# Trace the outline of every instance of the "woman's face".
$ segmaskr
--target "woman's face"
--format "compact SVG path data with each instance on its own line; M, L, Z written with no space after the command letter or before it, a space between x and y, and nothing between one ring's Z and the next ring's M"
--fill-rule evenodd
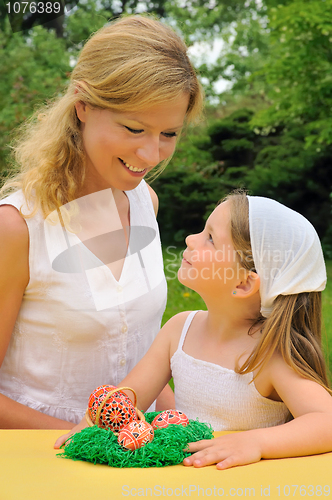
M84 194L112 187L123 191L134 189L145 175L174 152L177 136L182 128L188 105L189 97L186 93L178 98L163 104L151 106L143 111L121 113L103 109L94 109L82 102L78 102L75 106L78 118L81 122L81 128L86 156L86 177Z

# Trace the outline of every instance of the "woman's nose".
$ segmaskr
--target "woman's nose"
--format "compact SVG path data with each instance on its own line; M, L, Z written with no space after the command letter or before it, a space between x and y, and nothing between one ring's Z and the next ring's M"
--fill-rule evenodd
M153 139L149 138L149 140L147 140L137 149L136 154L140 160L144 161L145 164L150 167L153 167L159 164L161 160L160 153L160 148L159 139Z

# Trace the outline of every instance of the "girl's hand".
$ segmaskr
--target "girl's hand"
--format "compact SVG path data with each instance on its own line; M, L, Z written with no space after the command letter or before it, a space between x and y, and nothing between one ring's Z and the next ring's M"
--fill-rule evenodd
M246 431L244 432L234 433L225 435L209 440L202 440L197 442L189 443L185 451L195 452L192 456L188 457L183 460L183 464L187 466L201 467L217 463L217 469L225 469L236 466L258 462L262 457L260 445L255 431Z
M86 416L84 416L80 423L73 427L68 433L61 436L57 439L54 445L54 449L59 449L66 441L68 439L76 433L89 426L89 425L85 417Z

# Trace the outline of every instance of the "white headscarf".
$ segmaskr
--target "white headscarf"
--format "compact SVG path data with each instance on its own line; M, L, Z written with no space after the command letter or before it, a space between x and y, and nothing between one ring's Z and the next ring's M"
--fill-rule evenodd
M273 308L273 302L278 295L290 295L303 292L320 291L325 288L327 276L320 240L314 228L308 220L301 215L274 200L268 198L252 196L247 196L249 203L249 223L251 244L255 268L260 279L261 313L264 317L269 317Z

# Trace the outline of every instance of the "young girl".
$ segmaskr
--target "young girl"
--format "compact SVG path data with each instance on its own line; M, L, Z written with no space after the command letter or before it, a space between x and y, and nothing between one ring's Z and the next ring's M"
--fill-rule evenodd
M132 387L138 394L138 407L145 410L172 375L174 379L176 406L190 418L210 423L215 431L245 431L225 435L212 440L189 443L189 451L194 453L184 460L184 464L199 467L216 463L219 469L256 462L262 458L279 458L321 453L332 450L332 400L320 344L321 324L321 294L326 282L325 267L319 239L312 225L301 215L270 199L236 193L229 196L213 211L201 233L186 238L187 245L178 274L180 282L198 292L207 304L207 311L184 312L175 316L163 327L147 354L119 386ZM70 433L56 441L56 446L61 445ZM84 419L74 432L87 425Z
M0 366L0 428L71 428L85 413L85 401L93 389L105 381L117 385L145 354L158 332L166 301L166 286L156 214L158 206L157 196L143 178L155 168L156 173L166 166L175 149L177 138L185 122L192 122L202 111L202 91L186 52L187 48L173 30L149 17L129 16L107 25L91 37L83 49L64 95L36 113L21 131L22 135L16 147L16 161L21 169L19 175L4 185L2 196L16 190L0 202ZM171 404L173 393L169 387L166 408Z

